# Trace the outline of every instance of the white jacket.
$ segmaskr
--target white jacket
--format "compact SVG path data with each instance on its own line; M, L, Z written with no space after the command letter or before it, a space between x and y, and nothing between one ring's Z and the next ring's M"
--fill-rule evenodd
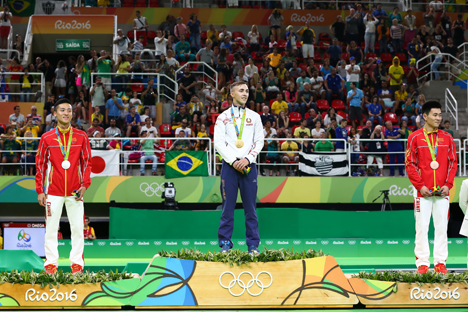
M257 157L264 145L264 133L261 118L259 114L247 108L239 108L238 106L232 105L239 132L242 120L243 109L246 109L246 116L242 138L244 144L242 148L238 148L234 145L237 139L237 135L231 114L231 108L226 110L218 116L215 126L214 135L214 145L216 149L226 163L231 164L237 159L247 158L250 163L256 163Z
M459 196L459 205L461 209L465 215L460 231L460 235L468 236L468 214L466 214L466 212L468 204L468 179L467 179L465 180L464 180L461 186Z

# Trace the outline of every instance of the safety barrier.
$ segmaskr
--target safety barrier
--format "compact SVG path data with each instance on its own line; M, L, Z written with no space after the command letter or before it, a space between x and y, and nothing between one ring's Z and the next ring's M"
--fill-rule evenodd
M45 84L44 73L30 72L29 75L34 76L40 76L40 83L30 83L31 87L31 92L13 92L4 90L3 93L0 88L0 99L4 96L18 95L21 96L27 96L27 98L20 102L31 102L27 99L29 99L31 95L36 95L37 91L41 91L41 98L36 100L36 102L44 102L45 90ZM25 72L2 72L1 74L2 76L9 75L14 75L23 76ZM4 83L10 86L10 91L12 85L18 85L20 86L24 84L19 82L13 82ZM39 90L35 91L34 90L33 86L40 86ZM7 97L5 100L6 101L10 100ZM3 86L3 81L2 84Z
M90 142L96 141L97 150L108 150L110 141L118 141L129 147L124 149L119 149L120 160L119 163L121 175L127 175L128 164L140 164L128 161L130 154L140 152L137 150L131 150L131 146L138 146L137 142L147 139L155 139L155 155L158 156L158 161L164 159L163 154L179 139L188 140L191 144L190 149L193 150L196 144L192 144L201 141L208 141L206 145L206 151L208 155L208 170L210 176L217 176L217 170L222 163L219 159L210 138L204 137L203 138L191 137L182 138L176 137L167 137L145 138L140 137L124 138L117 137L109 138L104 137L94 138L90 137ZM349 176L352 176L353 167L368 167L374 165L368 163L364 164L360 163L354 163L350 160L361 155L373 155L386 157L387 154L405 154L406 148L406 139L379 140L379 142L396 142L398 141L403 143L403 149L399 151L368 152L363 147L358 151L354 151L353 146L355 143L362 147L362 143L376 141L369 139L359 139L354 142L347 142L343 139L296 139L292 138L288 139L269 138L264 141L278 141L278 143L288 141L302 142L306 141L311 143L315 143L319 141L327 141L336 142L341 141L345 143L343 152L347 155L349 167ZM298 165L298 161L285 162L281 161L276 163L266 162L264 156L268 153L273 153L282 154L293 153L298 155L302 151L300 143L298 146L299 150L295 151L282 150L274 151L261 150L257 158L257 169L260 174L263 166L277 166L280 168L287 166L294 166ZM0 164L0 174L5 166L16 166L21 165L21 169L16 167L16 175L27 175L27 166L35 165L35 163L23 161L24 154L29 153L35 153L37 150L24 150L20 149L7 151L0 149L0 155L3 157L7 153L12 152L20 154L15 163L9 162ZM458 164L458 176L466 176L467 166L467 151L468 139L462 142L458 139L454 139L457 150ZM26 140L38 140L41 138L27 137L14 137L19 142ZM386 164L384 160L381 166L385 167L394 166L398 169L399 166L404 166L404 162L397 164ZM5 139L5 135L1 136L0 141ZM126 144L125 140L130 142L130 144Z

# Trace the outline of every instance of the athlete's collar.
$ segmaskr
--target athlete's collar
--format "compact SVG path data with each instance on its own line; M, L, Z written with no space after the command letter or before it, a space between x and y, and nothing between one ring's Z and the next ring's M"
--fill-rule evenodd
M57 127L62 134L69 133L67 132L71 129L71 125L69 125L69 126L66 130L62 130L58 125Z
M438 128L435 130L431 131L427 131L425 127L424 126L423 131L427 134L438 133L439 129Z

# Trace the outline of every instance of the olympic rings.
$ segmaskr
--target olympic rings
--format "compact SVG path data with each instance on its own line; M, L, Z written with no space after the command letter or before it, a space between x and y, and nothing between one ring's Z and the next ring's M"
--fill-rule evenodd
M140 185L140 191L144 193L145 193L146 196L151 197L155 195L159 197L161 197L161 194L158 194L158 191L164 192L165 189L164 188L163 184L159 185L160 184L156 183L155 182L150 185L148 183L144 182Z
M226 271L220 275L219 280L221 287L228 289L231 295L237 297L243 295L246 290L252 296L258 296L262 293L264 289L270 287L272 284L273 280L272 276L269 272L265 271L259 272L255 278L254 278L253 274L247 271L241 272L237 278L232 272ZM268 274L270 278L270 283L265 287L262 281L258 279L261 274ZM228 286L226 286L220 281L225 274L230 274L233 278L233 280L229 282ZM230 290L237 284L243 289L241 293L235 294ZM243 274L247 274L250 275L251 279L247 284L247 285L240 279ZM261 289L259 293L255 294L250 292L250 288L255 284Z

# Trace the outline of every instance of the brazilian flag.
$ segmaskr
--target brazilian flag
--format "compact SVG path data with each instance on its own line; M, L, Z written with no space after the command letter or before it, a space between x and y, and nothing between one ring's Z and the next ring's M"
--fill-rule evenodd
M203 151L165 151L165 178L173 178L189 176L208 176L207 152Z
M8 1L7 1L9 9L14 16L18 16L27 17L33 15L35 11L35 0L10 0Z

